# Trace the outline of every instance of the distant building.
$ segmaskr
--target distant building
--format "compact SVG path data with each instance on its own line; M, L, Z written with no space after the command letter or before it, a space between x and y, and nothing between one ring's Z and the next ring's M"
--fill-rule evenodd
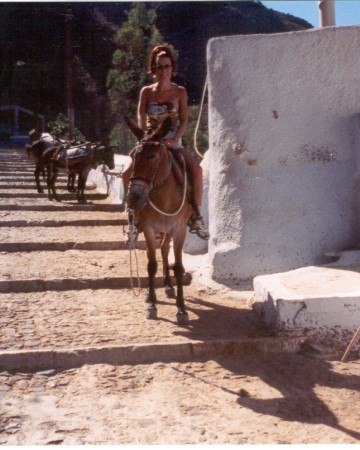
M20 136L24 134L27 135L31 128L39 127L43 132L45 125L45 121L44 116L17 105L7 105L3 106L0 106L0 136L1 140L6 140L6 136L8 139L12 136Z

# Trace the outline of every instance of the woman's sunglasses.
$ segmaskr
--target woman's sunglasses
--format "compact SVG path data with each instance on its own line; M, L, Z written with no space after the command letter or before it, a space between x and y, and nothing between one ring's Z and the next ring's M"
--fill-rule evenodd
M170 68L173 66L170 64L167 64L163 65L156 65L155 68L157 70L161 70L165 69L165 70Z

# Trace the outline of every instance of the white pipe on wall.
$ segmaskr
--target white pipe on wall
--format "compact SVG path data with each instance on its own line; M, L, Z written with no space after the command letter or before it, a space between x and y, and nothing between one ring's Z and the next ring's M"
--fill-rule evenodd
M319 0L318 2L319 16L319 23L320 27L335 26L335 0Z

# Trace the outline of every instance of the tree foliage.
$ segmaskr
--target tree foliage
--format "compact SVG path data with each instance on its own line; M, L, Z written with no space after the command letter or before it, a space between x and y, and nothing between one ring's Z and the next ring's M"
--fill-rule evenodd
M50 134L58 139L65 140L69 140L69 120L66 116L61 113L59 113L55 121L49 122L48 126L48 130ZM73 129L74 141L81 143L85 142L85 137L77 128Z
M148 7L143 3L134 3L129 11L127 15L127 19L115 34L114 39L117 46L113 56L112 67L108 74L107 81L108 94L110 99L115 125L112 131L111 136L112 143L120 148L120 153L127 153L133 144L134 141L126 126L123 121L123 116L126 115L135 118L138 99L140 90L142 86L149 82L147 71L147 59L151 50L155 45L163 43L163 39L156 26L156 13L154 9Z

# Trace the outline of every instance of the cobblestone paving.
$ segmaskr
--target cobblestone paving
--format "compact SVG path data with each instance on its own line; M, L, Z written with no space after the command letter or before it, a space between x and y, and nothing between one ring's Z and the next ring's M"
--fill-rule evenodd
M360 443L358 406L359 402L360 368L358 360L342 363L323 359L312 347L304 346L299 354L235 354L182 362L125 365L95 364L67 369L2 371L0 375L0 444L12 445L61 444L207 444ZM119 205L109 204L104 194L88 188L89 205L77 205L74 196L59 188L62 203L48 201L45 194L38 194L35 189L32 163L26 159L23 150L2 150L0 157L0 352L42 351L46 349L72 351L93 346L101 348L134 344L204 342L220 339L271 339L270 333L251 309L252 286L239 286L236 291L225 288L217 289L203 281L199 282L201 257L187 258L190 268L197 268L197 276L184 288L190 320L188 325L180 327L176 322L174 300L169 300L159 288L159 320L145 321L145 306L142 296L135 296L129 285L129 252L123 241L122 228L126 218ZM146 261L143 240L138 250L140 281L146 284Z
M0 349L72 348L99 345L121 345L143 343L218 339L269 336L267 331L248 305L249 291L240 299L223 296L204 287L194 290L190 287L185 287L190 319L189 326L179 327L176 322L176 309L173 300L167 299L162 290L158 289L159 307L159 321L145 321L144 292L139 296L134 296L129 279L129 251L124 242L123 227L126 223L126 214L121 211L120 205L108 204L106 198L94 201L90 198L88 206L78 205L74 198L58 203L49 201L44 194L36 194L30 162L21 158L19 164L27 169L27 178L22 177L25 187L9 190L14 196L14 200L2 195L6 190L0 190L0 250L7 245L7 251L2 251L0 260L1 280L0 324L5 325L0 341ZM146 262L144 241L140 239L137 264L142 286L146 283ZM19 203L17 195L24 196L34 194L22 207L27 209L11 209ZM0 185L14 187L12 179L0 176ZM62 188L60 195L69 197ZM86 193L94 198L93 189ZM162 282L159 268L158 283ZM139 280L134 279L135 286Z

